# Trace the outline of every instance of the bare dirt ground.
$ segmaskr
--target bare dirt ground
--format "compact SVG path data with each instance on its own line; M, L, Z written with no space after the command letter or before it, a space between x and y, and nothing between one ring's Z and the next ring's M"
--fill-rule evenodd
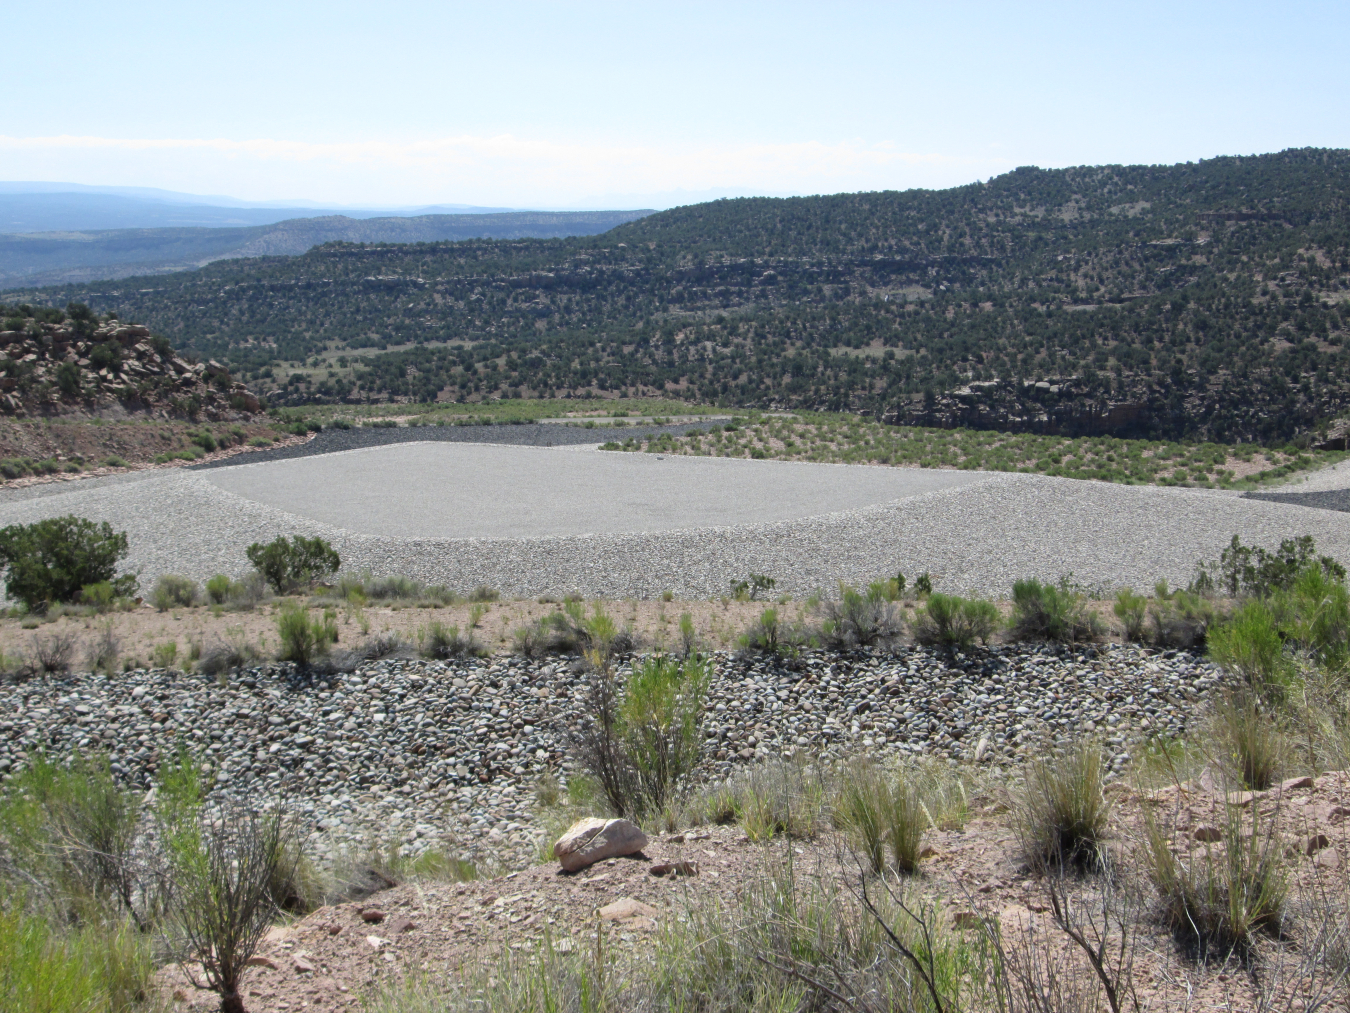
M489 972L508 949L527 959L545 945L560 953L595 951L599 931L612 960L650 960L663 926L699 907L721 905L733 929L742 897L761 874L792 861L797 882L846 893L858 890L859 869L844 839L834 833L754 844L735 826L711 826L658 835L640 855L603 862L573 875L548 864L480 882L401 885L362 901L321 908L295 923L272 930L242 990L251 1013L300 1010L359 1010L364 996L404 976L452 987ZM1170 833L1173 851L1183 860L1221 859L1222 846L1204 841L1210 828L1223 826L1225 806L1202 779L1148 793L1119 783L1107 789L1114 803L1109 848L1123 885L1112 905L1125 915L1137 1003L1123 1008L1162 1011L1301 1009L1312 998L1307 980L1289 965L1290 954L1312 947L1308 910L1345 904L1350 775L1332 772L1235 802L1248 830L1268 838L1283 857L1292 892L1283 951L1266 939L1250 967L1233 958L1196 962L1160 922L1152 888L1142 876L1145 808ZM1098 992L1087 966L1054 924L1046 880L1029 868L1004 801L995 795L979 801L964 828L925 834L927 857L902 887L912 908L937 900L945 922L972 941L980 918L999 924L1009 952L1026 943L1029 953L1060 961L1060 973L1078 977L1085 998ZM193 990L179 966L163 970L160 979L180 1010L206 1010L216 1005L212 994ZM1067 890L1086 910L1100 901L1100 878L1088 876L1068 881ZM693 862L694 876L652 875L653 865ZM643 904L621 919L605 907L626 898ZM1293 1005L1262 1006L1262 989L1284 995Z

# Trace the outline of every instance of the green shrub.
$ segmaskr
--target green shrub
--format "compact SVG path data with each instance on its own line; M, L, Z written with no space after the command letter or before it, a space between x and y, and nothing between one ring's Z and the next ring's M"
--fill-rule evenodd
M966 647L978 640L985 644L998 627L1000 618L997 607L991 602L980 599L969 599L937 593L929 594L925 605L917 611L913 624L915 639L922 644Z
M111 610L117 601L117 590L110 581L101 581L84 586L80 591L80 601L101 613Z
M366 596L371 599L382 600L411 600L421 596L425 586L422 582L405 576L395 575L365 582L363 590ZM340 584L339 589L345 588L347 584Z
M166 574L158 578L151 592L150 601L158 611L163 612L175 607L192 607L196 602L199 589L195 581L178 575Z
M747 654L758 653L773 656L792 654L810 641L807 635L801 627L781 622L777 608L768 608L763 611L758 619L737 640L738 648ZM687 642L693 638L692 616L686 624L683 616L681 622L682 637Z
M1141 642L1147 614L1147 598L1134 593L1132 589L1122 588L1117 593L1113 610L1118 619L1122 622L1124 641L1132 643Z
M703 702L712 668L703 658L693 656L681 660L659 654L646 659L632 671L626 683L619 708L619 717L627 751L636 773L637 788L644 812L655 813L661 811L701 758L702 741L700 727Z
M1292 642L1308 651L1323 665L1332 668L1344 665L1350 652L1350 594L1343 580L1337 579L1322 566L1310 563L1297 575L1288 591L1272 597L1272 607L1278 614L1282 633Z
M129 553L126 532L116 533L106 521L101 524L69 515L25 525L13 525L0 529L0 561L6 568L6 591L10 598L20 601L31 611L40 613L56 602L73 602L85 586L107 581L113 585L117 597L132 597L138 583L134 575L116 576L117 563Z
M251 447L267 447L272 445L273 441L267 437L257 436L249 440L247 445Z
M1057 585L1027 579L1016 581L1013 591L1013 611L1010 629L1014 638L1021 640L1043 640L1072 643L1099 639L1104 631L1100 620L1090 611L1085 596L1065 579Z
M265 578L279 595L295 587L306 586L337 572L340 566L340 557L330 544L321 538L308 539L297 535L290 538L279 537L269 544L254 543L245 551L249 561Z
M513 646L514 652L528 659L534 659L544 656L549 650L551 628L546 619L540 618L517 627L513 632Z
M500 592L485 585L480 585L471 592L469 599L470 602L479 603L487 603L499 601L500 596Z
M218 574L209 579L206 583L205 588L208 599L212 604L221 605L226 603L230 598L232 582L228 576L222 574Z
M1253 598L1245 602L1228 621L1214 628L1208 635L1208 653L1213 660L1228 671L1242 678L1247 684L1260 693L1280 693L1291 678L1291 665L1285 654L1284 645L1273 611L1264 600Z
M141 1005L139 1000L150 992L154 970L148 939L133 931L97 925L60 935L45 917L24 911L13 900L0 908L0 1009L46 1013L130 1013Z
M279 806L264 814L238 803L225 803L225 812L215 820L202 819L194 807L187 807L164 831L171 842L170 851L176 890L175 925L185 958L210 954L201 971L209 987L219 994L221 1010L237 1013L245 1008L238 989L245 970L279 908L276 886L294 880L294 866L299 854L292 826Z
M56 369L56 380L58 388L65 394L72 396L80 395L82 388L82 379L79 367L75 362L61 362Z
M178 646L175 641L169 641L156 646L151 653L153 667L167 669L172 668L177 660Z
M1291 587L1299 575L1310 565L1318 567L1332 580L1342 582L1346 577L1346 569L1329 556L1317 554L1314 539L1309 536L1283 540L1276 551L1271 552L1261 547L1242 546L1238 536L1234 535L1231 544L1222 551L1219 563L1202 567L1197 577L1195 590L1216 586L1230 597L1245 595L1263 597Z
M682 659L657 654L642 661L620 688L605 656L592 650L588 655L594 668L587 707L589 722L573 737L572 751L596 782L615 815L639 819L660 813L698 763L702 745L701 726L703 702L710 674L709 662L697 655Z
M1059 869L1071 866L1096 867L1101 861L1100 847L1108 824L1110 808L1103 791L1105 766L1101 749L1096 743L1082 742L1061 756L1033 760L1026 768L1024 785L1017 806L1016 823L1027 858L1038 866Z
M277 622L280 645L278 660L293 662L302 667L310 665L314 660L326 653L330 645L336 638L336 627L330 622L318 619L312 620L305 609L293 603L286 603L279 613Z

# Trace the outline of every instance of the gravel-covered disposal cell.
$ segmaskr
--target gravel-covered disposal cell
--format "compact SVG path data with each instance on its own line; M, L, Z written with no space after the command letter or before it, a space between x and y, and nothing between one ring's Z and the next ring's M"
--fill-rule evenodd
M544 448L450 443L413 443L211 470L205 479L233 494L357 533L408 538L515 538L674 530L783 521L869 506L942 489L968 486L982 479L975 473L598 452L566 455Z
M885 574L931 572L938 590L1007 597L1016 579L1032 576L1053 580L1068 574L1088 587L1150 589L1160 577L1183 587L1201 560L1214 560L1235 534L1246 544L1276 547L1282 539L1312 534L1320 550L1350 561L1350 514L1205 490L1120 485L1031 475L963 473L723 459L647 460L648 455L502 446L503 467L530 455L543 455L541 503L568 470L604 458L637 474L679 474L673 467L708 465L705 474L741 473L777 483L781 475L865 473L866 481L965 483L871 504L787 519L706 527L516 538L455 538L365 534L224 490L214 479L252 466L202 471L154 471L0 492L0 526L74 513L128 532L131 553L125 564L147 588L162 573L178 573L202 582L217 572L240 576L250 569L244 552L250 543L295 534L328 538L341 553L344 569L380 576L402 574L466 591L484 583L509 596L561 595L658 597L663 591L695 599L728 593L729 582L757 572L776 578L776 591L800 598L843 581L863 585ZM412 524L421 476L391 468L385 494L392 518L400 504ZM586 495L597 526L605 523L629 484L599 484ZM465 490L477 499L474 516L515 508L495 501L490 487ZM345 489L332 486L317 494L340 500ZM284 463L290 468L322 458L305 458Z

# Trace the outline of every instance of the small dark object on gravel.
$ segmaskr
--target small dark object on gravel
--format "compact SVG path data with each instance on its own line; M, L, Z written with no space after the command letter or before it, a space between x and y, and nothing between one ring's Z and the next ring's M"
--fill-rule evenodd
M698 868L696 863L685 861L654 865L648 870L651 875L661 877L672 874L679 876L698 876Z

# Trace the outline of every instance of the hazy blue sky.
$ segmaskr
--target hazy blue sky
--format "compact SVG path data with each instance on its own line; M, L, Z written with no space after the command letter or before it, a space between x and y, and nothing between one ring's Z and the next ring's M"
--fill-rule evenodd
M10 6L4 30L12 44L0 96L0 178L158 187L260 200L298 198L363 205L447 202L523 206L649 206L720 193L808 193L957 184L1025 165L1171 162L1297 146L1350 146L1350 3L890 3L590 3L254 2L210 4L50 0Z

